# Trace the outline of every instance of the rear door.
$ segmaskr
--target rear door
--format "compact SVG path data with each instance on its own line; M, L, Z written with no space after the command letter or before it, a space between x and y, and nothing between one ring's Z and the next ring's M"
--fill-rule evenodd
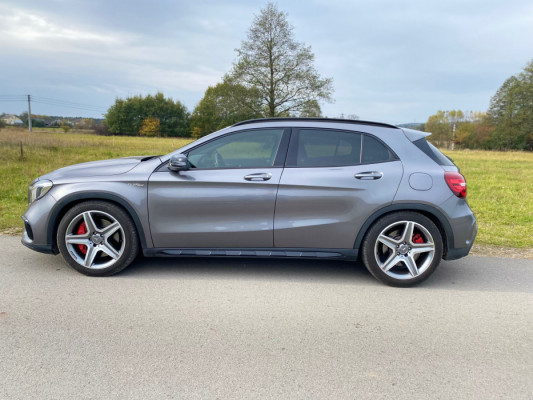
M193 167L189 170L176 173L163 168L151 175L149 183L149 214L152 237L155 247L164 248L224 248L273 247L273 218L277 191L287 147L289 131L277 128L241 131L217 138L189 151L187 155Z
M397 158L381 141L371 135L350 131L323 129L293 129L286 167L280 180L274 222L274 246L281 248L353 248L356 236L362 224L373 211L392 202L402 177L403 169L401 162Z

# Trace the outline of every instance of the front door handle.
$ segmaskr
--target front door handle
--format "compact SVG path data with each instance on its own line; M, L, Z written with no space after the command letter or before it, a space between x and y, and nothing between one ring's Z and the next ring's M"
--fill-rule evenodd
M365 180L376 180L382 178L383 174L382 172L374 171L365 171L367 172L362 172L354 175L356 179Z
M253 173L255 174L250 174L245 176L244 179L250 181L267 181L271 179L272 175L271 173Z

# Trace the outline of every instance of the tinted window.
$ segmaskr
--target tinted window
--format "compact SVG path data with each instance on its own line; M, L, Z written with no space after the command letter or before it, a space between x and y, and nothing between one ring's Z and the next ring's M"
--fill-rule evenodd
M391 160L391 154L389 150L378 140L371 136L365 135L363 141L362 163L374 163L383 162Z
M361 142L361 135L357 133L328 130L311 130L303 129L299 131L296 158L296 166L301 167L319 167L334 166L353 165L360 164Z
M437 148L430 143L424 138L423 138L413 142L416 146L432 159L438 164L442 166L452 166L454 165L453 161L440 152Z
M194 168L242 168L273 167L276 156L284 131L283 129L268 129L266 130L257 130L241 132L216 139L208 143L190 151L188 155L189 160Z

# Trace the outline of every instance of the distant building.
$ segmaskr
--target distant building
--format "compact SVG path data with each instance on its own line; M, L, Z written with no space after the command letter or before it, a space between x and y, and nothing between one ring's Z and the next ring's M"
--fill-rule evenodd
M23 125L23 121L18 118L17 116L10 114L6 114L0 118L8 125L16 126L21 125Z

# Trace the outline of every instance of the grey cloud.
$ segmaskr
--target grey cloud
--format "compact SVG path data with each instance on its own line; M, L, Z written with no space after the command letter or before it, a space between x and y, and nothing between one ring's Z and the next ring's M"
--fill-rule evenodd
M297 39L311 45L316 57L316 65L322 75L334 78L336 103L323 105L325 115L356 114L363 118L398 123L415 120L422 122L438 109L456 108L485 110L492 95L507 77L520 71L527 61L532 58L533 6L530 1L487 2L478 0L437 2L419 1L383 1L365 2L313 0L307 2L287 1L278 4L279 8L288 12ZM35 94L108 107L116 97L159 91L184 102L191 110L201 98L207 86L217 83L235 58L234 50L244 39L254 13L258 13L264 2L170 1L144 2L118 1L23 1L5 1L0 7L0 43L4 59L0 66L0 86L6 94ZM32 15L26 27L5 23L6 18ZM71 114L69 110L55 109L55 114ZM21 112L5 108L0 111ZM1 102L0 107L12 107Z

